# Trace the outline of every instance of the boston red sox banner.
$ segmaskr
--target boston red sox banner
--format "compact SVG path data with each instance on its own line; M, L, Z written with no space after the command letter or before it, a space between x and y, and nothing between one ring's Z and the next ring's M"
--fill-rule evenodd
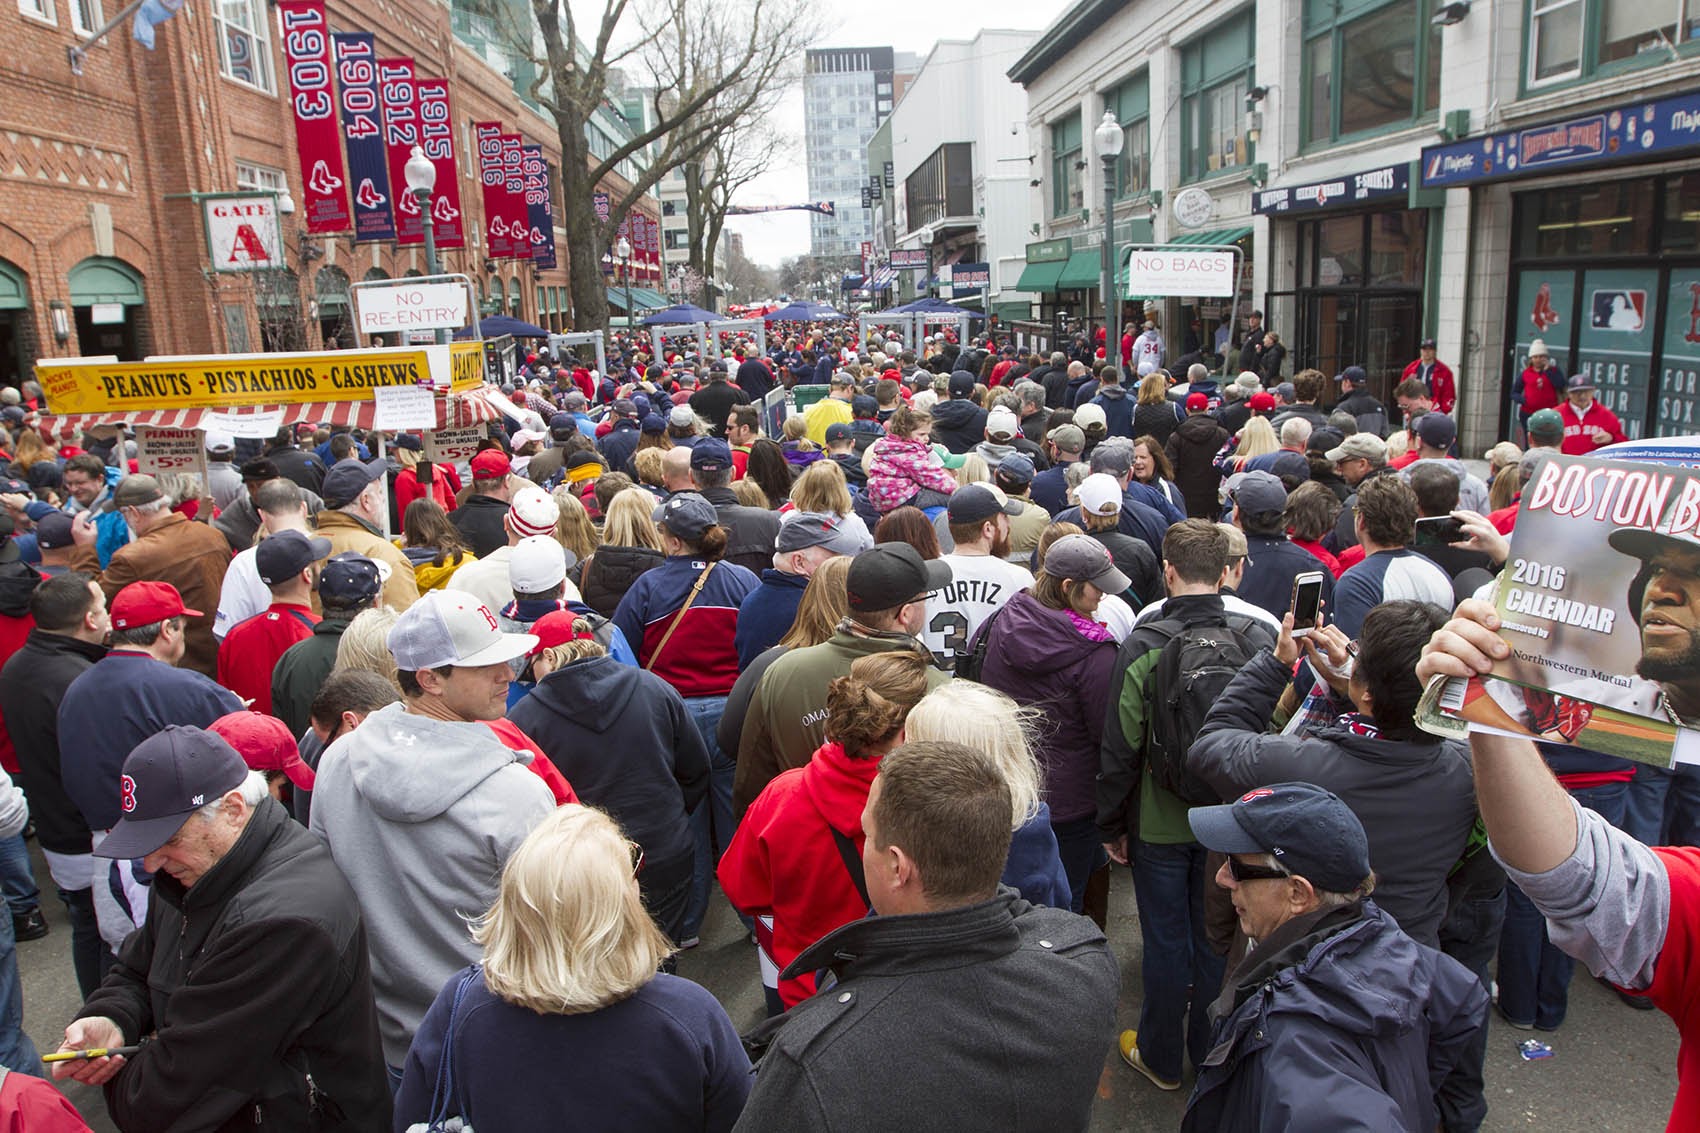
M454 147L448 81L440 78L432 79L419 78L415 83L420 119L421 146L436 170L432 209L433 232L436 245L441 248L460 248L466 246Z
M352 226L332 83L330 41L322 0L283 0L277 5L282 25L282 42L287 66L304 198L303 211L309 233L345 232Z
M508 227L508 211L506 197L506 180L503 162L502 129L500 121L474 122L474 131L477 148L478 168L485 222L485 232L488 256L493 259L508 258L514 254Z
M525 193L523 139L519 134L503 134L501 138L502 148L502 164L506 202L505 216L510 237L510 257L524 259L531 259L530 220Z
M655 280L660 278L661 250L661 229L658 219L651 217L646 217L646 247L652 276Z
M377 66L389 181L394 190L395 208L398 218L397 242L403 245L423 243L423 225L418 203L407 189L404 170L413 146L420 144L419 121L413 59L408 58L379 59Z
M540 268L553 268L557 266L554 242L551 204L549 197L547 169L541 145L525 145L523 149L527 205L530 224L531 257L534 265Z
M349 176L353 184L353 222L356 242L394 240L396 235L381 126L374 44L371 33L335 33L332 37L335 53L342 132L347 152Z

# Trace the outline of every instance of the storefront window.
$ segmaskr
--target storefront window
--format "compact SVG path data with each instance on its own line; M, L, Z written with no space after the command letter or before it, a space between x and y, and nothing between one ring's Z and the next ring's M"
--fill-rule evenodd
M1686 174L1669 178L1665 184L1665 201L1660 246L1667 253L1700 251L1700 174Z
M1594 77L1597 73L1639 63L1660 63L1669 58L1668 51L1700 34L1700 0L1529 0L1526 84L1530 88L1568 80Z
M1182 181L1190 182L1253 162L1253 146L1245 131L1245 99L1253 83L1254 27L1249 11L1222 24L1182 48Z
M1372 286L1405 285L1419 287L1424 283L1427 210L1397 210L1369 215L1370 242L1368 283Z
M1083 207L1083 196L1081 170L1083 137L1079 112L1051 126L1052 154L1052 216L1058 216Z
M1346 287L1361 286L1364 281L1364 218L1360 215L1347 215L1320 220L1316 225L1318 254L1316 284L1323 287Z
M1305 57L1307 105L1304 121L1306 142L1318 142L1411 123L1437 106L1440 40L1430 20L1431 4L1391 1L1364 15L1362 3L1349 19L1339 16L1338 6L1329 0L1311 0L1305 12Z
M1123 128L1123 148L1117 162L1116 185L1118 199L1149 191L1150 185L1149 108L1148 77L1143 73L1121 83L1105 95L1106 108Z
M1519 195L1519 257L1528 259L1566 256L1619 255L1651 251L1654 210L1654 181L1634 180L1570 188L1555 188Z

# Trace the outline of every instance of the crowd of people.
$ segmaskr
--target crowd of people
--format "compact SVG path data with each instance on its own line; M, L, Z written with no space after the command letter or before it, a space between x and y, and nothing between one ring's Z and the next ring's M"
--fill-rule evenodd
M1458 456L1454 379L1428 346L1381 404L1363 368L1283 375L1280 337L1257 325L1230 381L1197 362L1171 375L1154 325L1130 330L1119 366L1086 341L1047 356L947 332L911 344L817 327L715 360L622 353L610 373L532 354L511 396L546 428L497 427L466 462L431 462L420 437L288 425L266 444L207 434L207 477L140 472L123 431L60 432L26 405L6 406L11 479L0 483L0 894L0 1090L37 1131L83 1129L22 1027L15 940L48 932L23 831L30 824L67 919L82 1007L65 1028L51 1075L100 1086L120 1130L897 1129L930 1112L966 1129L1084 1129L1111 1051L1145 1089L1190 1090L1185 1129L1480 1128L1488 1012L1518 1029L1561 1027L1574 956L1608 979L1630 1008L1665 1008L1685 1030L1694 855L1695 823L1687 777L1561 745L1437 738L1414 723L1424 678L1481 671L1501 646L1489 604L1524 486L1549 454L1587 452L1624 434L1578 376L1548 405L1526 375L1522 445L1495 445L1484 482ZM676 974L719 892L740 917L768 1018L738 1027L711 993ZM771 388L825 387L775 438L755 407ZM1119 951L1139 985L1137 1026L1118 1033ZM1138 940L1109 940L1109 908L1131 882ZM1700 1121L1686 1044L1673 1130ZM1694 578L1660 564L1648 603Z

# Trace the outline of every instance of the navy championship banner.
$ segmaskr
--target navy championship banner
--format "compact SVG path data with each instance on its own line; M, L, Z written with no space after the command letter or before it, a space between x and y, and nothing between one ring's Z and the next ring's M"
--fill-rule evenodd
M354 187L354 225L356 242L395 240L396 232L390 197L385 149L381 129L374 41L372 33L333 33L342 131L347 154L349 175Z
M526 197L530 225L531 255L535 266L546 269L557 266L547 168L541 145L524 145L523 150Z

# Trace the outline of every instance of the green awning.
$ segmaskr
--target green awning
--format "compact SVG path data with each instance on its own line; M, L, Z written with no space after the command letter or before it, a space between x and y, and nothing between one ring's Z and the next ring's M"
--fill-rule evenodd
M1102 250L1097 247L1073 251L1065 264L1055 285L1057 290L1091 290L1099 287L1102 280Z
M1067 264L1068 260L1054 260L1037 263L1032 263L1025 265L1014 290L1027 292L1050 293L1057 289L1058 280Z
M1199 245L1203 246L1235 244L1252 233L1252 228L1247 226L1233 228L1187 232L1168 241L1168 245Z

